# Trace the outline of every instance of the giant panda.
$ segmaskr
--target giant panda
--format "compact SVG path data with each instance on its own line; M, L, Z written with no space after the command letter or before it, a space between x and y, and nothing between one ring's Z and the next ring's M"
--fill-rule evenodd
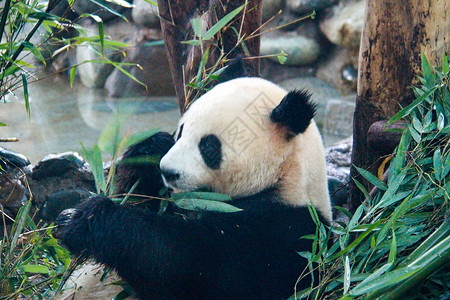
M233 212L172 210L162 214L125 205L120 206L104 196L94 196L73 209L63 211L55 223L58 227L54 234L73 254L81 254L113 269L131 285L139 299L284 299L311 284L311 275L298 280L301 274L308 274L308 262L298 252L311 251L311 240L301 237L315 233L316 225L307 206L314 206L321 221L326 224L331 222L332 216L327 186L325 161L321 137L313 118L316 108L305 90L286 91L265 79L248 77L231 80L217 85L193 103L179 121L172 146L159 162L163 182L175 192L205 190L228 194L233 198L228 203L241 210Z

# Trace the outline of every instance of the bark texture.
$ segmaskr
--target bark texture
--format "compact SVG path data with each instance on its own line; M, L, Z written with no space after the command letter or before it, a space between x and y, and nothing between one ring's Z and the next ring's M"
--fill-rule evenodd
M375 122L388 119L398 112L401 106L409 104L413 98L412 85L418 83L417 76L421 70L421 52L423 51L432 65L440 65L443 52L449 53L450 47L450 0L420 0L416 1L398 0L368 0L366 8L365 23L362 34L359 63L358 85L354 123L352 164L372 171L376 170L380 162L380 154L368 146L367 135L369 127ZM362 195L352 181L351 190L350 208L354 208L362 201ZM358 176L357 171L352 167L351 172L352 179Z

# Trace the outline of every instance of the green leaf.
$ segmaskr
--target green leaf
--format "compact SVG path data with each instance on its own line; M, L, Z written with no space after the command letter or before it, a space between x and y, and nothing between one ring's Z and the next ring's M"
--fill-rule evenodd
M214 37L214 35L218 32L224 27L238 14L242 11L246 4L243 4L231 12L226 15L221 19L214 25L203 35L203 39L205 40L209 40Z
M412 110L416 108L419 105L428 97L434 93L438 87L434 86L435 87L431 88L425 93L419 97L409 105L396 114L390 119L386 125L387 126L388 126L397 121L404 118L410 114Z
M71 88L73 87L74 77L75 79L76 69L78 67L74 66L70 69L70 84Z
M412 123L414 127L417 131L417 132L422 133L423 133L423 129L422 124L418 119L419 118L413 117Z
M122 148L126 149L133 145L134 145L148 138L149 138L155 134L160 130L157 129L151 129L143 131L127 136L126 136L122 139L120 143L122 147Z
M283 51L281 51L281 53L277 55L277 58L280 64L282 65L286 62L287 58L287 53L286 53Z
M48 274L50 273L50 269L46 266L42 265L30 264L26 265L23 265L18 267L18 269L22 271L27 273L40 274Z
M397 269L393 271L381 276L375 277L371 280L365 280L356 286L350 291L349 295L354 296L360 296L375 290L382 290L386 291L389 287L406 279L416 273L420 269L417 267L411 267L407 268Z
M351 271L349 259L347 255L346 254L344 261L344 294L347 294L348 291L350 286L351 278Z
M411 197L411 195L406 198L403 201L394 211L394 212L390 217L387 222L380 231L377 237L377 245L384 241L387 234L389 230L391 230L396 222L397 222L398 218L406 213L407 209L407 205Z
M115 113L111 118L104 128L100 135L98 139L98 147L103 151L108 152L113 158L118 151L118 149L120 142L120 129L127 120L129 115Z
M435 173L435 177L438 181L442 180L442 179L441 175L443 166L442 163L442 156L441 151L439 148L434 152L433 157L433 166Z
M177 206L183 209L197 211L213 211L227 213L238 212L243 210L224 202L207 200L201 199L195 199L189 198L187 199L181 199L174 201Z
M196 18L191 19L191 25L194 32L197 37L201 40L201 39L203 35L203 28L201 18L198 17Z
M106 193L106 183L103 170L103 164L101 156L101 151L97 145L94 146L93 150L88 151L81 142L80 144L82 148L82 152L86 160L89 164L95 180L97 190L97 194Z
M442 65L442 70L444 74L450 73L449 72L450 68L449 67L449 59L447 57L445 51L443 54L442 63L443 67Z
M421 54L422 64L422 68L423 74L425 81L425 85L428 87L435 85L435 80L433 68L431 66L424 53L423 51Z
M361 168L354 166L356 169L368 182L382 190L386 190L387 189L387 185L382 181L377 178L376 176L365 170Z
M209 55L209 47L208 47L203 55L199 66L194 84L197 88L202 79L202 74L205 68Z
M96 4L105 10L117 16L125 21L127 21L126 17L125 17L121 14L113 9L112 9L106 5L101 2L103 1L95 0L90 0L91 2Z
M33 44L29 42L25 41L23 41L24 50L27 50L31 52L37 59L45 65L46 65L46 62L44 58L38 48Z
M26 113L27 111L29 122L31 118L30 104L29 101L29 94L28 89L27 78L25 74L23 72L22 75L22 80L23 88L24 98L26 110Z
M11 231L11 235L13 235L13 237L10 243L8 256L11 255L17 244L17 242L21 234L26 222L29 218L29 214L32 202L31 198L25 205L20 208L18 213L12 230Z
M186 41L182 41L183 44L187 44L195 46L199 46L201 45L201 41L199 40L188 40Z
M228 195L220 193L208 192L182 192L180 193L176 193L172 195L171 199L175 201L177 200L184 199L200 199L216 201L230 201L233 199Z
M394 263L395 259L396 259L397 251L397 245L395 232L396 231L392 230L392 239L391 246L389 254L388 263Z

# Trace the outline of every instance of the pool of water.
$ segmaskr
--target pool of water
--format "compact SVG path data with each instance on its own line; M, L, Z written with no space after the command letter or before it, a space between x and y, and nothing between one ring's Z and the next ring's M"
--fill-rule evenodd
M31 118L28 119L21 91L16 91L17 97L13 102L0 103L0 121L9 125L5 127L0 127L0 138L18 138L20 142L10 143L0 143L0 146L22 153L30 159L32 163L36 163L47 154L69 151L81 151L80 141L87 147L91 147L96 144L100 134L115 113L119 111L121 115L128 115L126 127L122 129L123 133L133 133L152 128L168 131L174 131L179 117L178 105L175 97L135 98L108 99L102 90L87 89L78 83L73 89L66 78L59 76L54 76L29 85Z

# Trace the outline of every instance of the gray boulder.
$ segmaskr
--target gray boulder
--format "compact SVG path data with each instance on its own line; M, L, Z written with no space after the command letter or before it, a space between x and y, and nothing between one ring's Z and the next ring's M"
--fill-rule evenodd
M90 0L75 0L72 9L73 11L80 15L87 13L92 14L99 16L104 22L106 22L119 17L117 15L112 13L106 9ZM108 8L113 11L118 13L122 15L125 14L131 10L131 8L115 4L106 0L97 0L97 2ZM132 0L125 0L125 2L132 3Z
M310 13L314 10L319 10L332 6L335 2L336 4L337 0L287 0L287 8L291 11L295 13L300 14Z
M111 74L108 78L105 85L109 97L115 97L150 96L166 96L175 94L172 80L164 45L155 46L144 42L139 44L134 48L130 50L127 57L124 61L126 63L128 62L138 64L140 68L136 66L124 66L125 69L138 80L146 85L146 87L133 80L123 73L116 69Z
M278 30L262 36L261 41L261 55L269 55L280 54L282 51L287 54L287 58L285 62L286 65L293 65L300 66L310 64L316 61L319 56L321 51L320 45L316 39L301 35L298 31L290 32L286 32ZM279 58L275 57L270 57L271 60L277 62Z
M144 0L134 0L134 6L132 10L132 17L134 22L140 25L145 26L151 28L159 28L160 26L159 14L158 7Z
M263 9L262 14L263 21L265 21L269 19L276 14L285 7L285 0L264 0L262 1L263 5Z
M356 0L352 1L343 2L329 11L325 17L320 23L320 28L329 41L334 44L341 45L349 49L358 49L360 44L361 34L364 23L365 0Z

